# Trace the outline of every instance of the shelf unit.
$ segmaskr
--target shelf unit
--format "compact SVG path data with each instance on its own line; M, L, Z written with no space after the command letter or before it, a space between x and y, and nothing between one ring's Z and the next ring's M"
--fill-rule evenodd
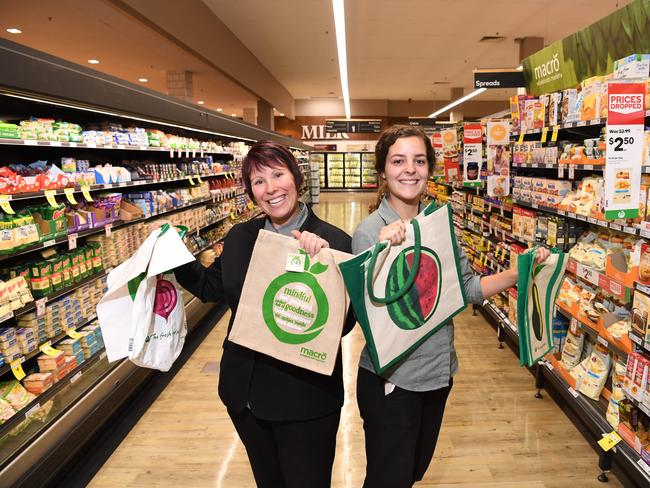
M151 128L196 139L223 142L241 141L249 143L262 139L275 141L295 151L309 152L312 148L303 143L144 88L5 40L0 40L0 64L12 68L0 71L0 97L13 112L24 106L27 115L60 117L63 113L66 121L109 120ZM0 436L11 430L43 403L52 400L55 407L44 423L33 421L23 433L5 439L0 450L0 477L4 484L15 486L41 486L56 478L77 455L90 447L89 442L148 381L163 374L136 367L127 360L107 364L104 351L99 351L75 369L62 381L38 397L0 427ZM95 154L103 160L137 159L141 153L143 159L175 163L174 158L192 158L215 155L221 160L240 159L242 155L209 150L213 146L193 149L176 149L142 146L106 145L0 138L0 154L12 154L11 160L29 160L31 154L59 156L68 154L92 160L87 154ZM194 180L222 178L234 173L227 167L223 172L204 174L179 174L172 178L94 185L86 189L90 192L111 191L167 187L171 184L194 185ZM213 327L224 309L224 304L206 305L184 292L189 337L198 326L203 331ZM240 198L241 190L212 190L210 196L189 201L182 205L129 221L117 221L107 224L113 230L227 198ZM0 257L4 264L48 247L66 244L69 236L62 236ZM110 268L48 295L46 304L62 298L84 284L105 277ZM16 207L46 199L45 191L4 196ZM0 326L9 326L13 319L36 309L36 302L32 302L0 319ZM108 231L105 225L75 233L78 239ZM228 213L193 231L201 232L220 224L232 216ZM96 320L92 314L74 325L81 328ZM260 212L248 211L237 219L255 218ZM221 241L223 237L195 251L196 255ZM28 365L41 351L35 351L25 355ZM55 343L68 335L63 330L50 340ZM10 366L0 367L0 375L11 375ZM53 190L54 196L65 197L65 190ZM86 188L72 188L72 194L82 193ZM300 197L309 202L309 192Z

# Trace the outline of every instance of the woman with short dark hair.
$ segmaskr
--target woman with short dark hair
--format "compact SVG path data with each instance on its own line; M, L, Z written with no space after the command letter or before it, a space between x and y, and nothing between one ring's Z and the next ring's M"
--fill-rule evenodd
M328 488L330 484L337 432L343 400L342 366L340 348L335 367L331 377L297 367L231 342L226 339L220 366L219 395L246 449L257 485L261 488ZM272 141L260 141L252 147L243 161L242 176L247 193L262 210L266 216L235 225L226 236L222 254L211 267L205 268L195 261L174 270L178 282L202 301L226 300L232 312L228 328L228 333L232 326L258 232L263 229L299 239L301 247L313 256L324 246L346 252L351 252L351 238L345 232L319 219L308 206L299 201L299 191L303 178L296 160L288 149ZM350 313L344 327L344 335L354 326L354 315Z

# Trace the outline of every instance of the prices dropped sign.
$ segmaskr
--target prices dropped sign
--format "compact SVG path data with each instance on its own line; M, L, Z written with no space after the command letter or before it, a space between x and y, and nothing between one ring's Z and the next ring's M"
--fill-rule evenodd
M644 102L645 86L641 83L610 83L608 87L608 115L606 131L605 205L605 217L609 220L621 218L636 218L638 214L642 165L642 158L644 127Z

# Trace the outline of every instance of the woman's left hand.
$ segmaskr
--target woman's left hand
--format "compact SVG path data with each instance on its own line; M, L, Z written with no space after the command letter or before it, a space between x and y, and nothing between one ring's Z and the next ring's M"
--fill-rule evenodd
M550 253L548 249L541 247L537 250L537 251L535 259L535 264L540 264L544 262L550 255Z
M300 246L303 249L313 258L322 248L329 248L329 243L325 240L315 234L305 231L302 232L295 230L291 232L295 238L299 240Z

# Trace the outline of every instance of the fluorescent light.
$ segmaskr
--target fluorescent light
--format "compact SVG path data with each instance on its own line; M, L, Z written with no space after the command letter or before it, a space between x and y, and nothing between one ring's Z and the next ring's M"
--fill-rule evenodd
M237 115L234 113L231 114L232 117L236 117Z
M23 32L20 29L16 28L10 28L6 29L6 31L12 34L20 34Z
M523 65L518 65L520 66L516 67L516 70L521 71L523 71Z
M341 86L343 96L345 115L347 119L351 118L350 101L348 81L345 24L344 0L332 0L334 16L338 56L340 76Z
M144 83L148 82L148 79L146 78L139 78L138 81Z
M485 88L480 88L462 97L451 103L431 114L428 117L432 118L437 116L454 107L461 104L470 99L482 93L488 89Z
M94 59L90 59L89 58L88 63L93 64L99 64L99 60Z
M224 109L220 108L215 109L218 111L216 112L222 112L222 110Z
M205 102L202 100L200 100L196 102L200 105L203 105Z
M284 113L280 113L280 116L284 117Z

